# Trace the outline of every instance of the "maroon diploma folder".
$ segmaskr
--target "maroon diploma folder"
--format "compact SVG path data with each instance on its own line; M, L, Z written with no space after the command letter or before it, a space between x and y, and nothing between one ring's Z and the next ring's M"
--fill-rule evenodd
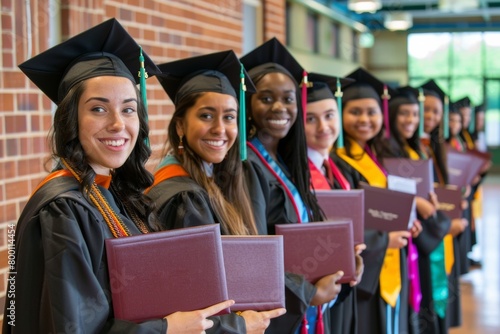
M219 224L212 224L120 238L105 239L114 315L117 319L139 322L150 319L160 319L176 311L188 311L202 309L228 299ZM229 313L228 309L221 313Z
M447 186L445 187L438 185L435 188L435 192L438 198L439 205L439 209L446 213L449 218L453 219L462 217L462 211L461 207L462 199L462 191L455 186Z
M364 191L359 189L355 189L353 190L316 190L315 192L318 203L325 214L328 220L332 220L346 218L351 219L353 223L354 242L355 246L364 242Z
M355 274L355 260L353 236L352 220L339 220L337 221L318 222L297 224L276 224L276 234L283 235L284 245L284 255L285 271L302 275L310 282L314 284L321 278L327 275L335 273L340 270L344 271L344 275L338 283L346 283L354 280Z
M361 181L360 186L365 192L365 228L389 232L396 231L404 231L409 229L413 222L415 215L415 196L410 194L383 188L373 187Z
M389 174L416 180L417 188L417 195L426 199L429 199L429 193L433 192L434 186L433 166L432 161L428 159L416 160L401 158L383 158L383 165Z
M235 304L231 307L231 311L239 311L250 310L261 311L285 307L284 265L283 250L283 237L276 235L271 236L222 236L222 243L229 299L235 300Z
M487 162L485 159L475 154L467 152L460 152L448 147L446 152L447 156L448 183L460 187L464 187L470 185L475 177L480 173L482 168Z

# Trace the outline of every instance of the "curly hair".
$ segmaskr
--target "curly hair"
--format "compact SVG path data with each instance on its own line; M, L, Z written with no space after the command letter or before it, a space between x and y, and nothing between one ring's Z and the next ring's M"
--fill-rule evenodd
M184 119L188 110L195 105L197 101L204 93L193 93L187 95L177 102L174 113L168 127L168 136L164 155L171 154L180 162L193 180L207 191L211 206L216 216L216 221L220 222L223 233L233 235L255 235L257 232L248 194L242 189L247 189L240 157L239 134L226 156L220 163L214 164L213 178L209 178L203 169L203 160L191 149L188 140L183 141L184 150L181 155L176 148L179 146L180 140L176 129L178 122Z
M153 175L145 168L145 164L151 154L151 150L146 143L148 137L149 129L146 119L146 110L136 87L136 93L138 100L139 131L136 143L130 155L122 166L112 171L112 185L119 193L120 199L126 201L126 206L133 209L138 216L150 226L154 221L154 203L148 197L143 194L144 189L152 185L154 180ZM82 173L82 182L79 188L88 200L87 191L97 175L88 162L86 153L81 144L79 138L78 109L79 101L86 88L86 81L82 81L71 88L59 105L55 113L53 126L49 134L49 141L51 148L52 156L55 161L64 158ZM63 167L59 162L55 169L60 169Z

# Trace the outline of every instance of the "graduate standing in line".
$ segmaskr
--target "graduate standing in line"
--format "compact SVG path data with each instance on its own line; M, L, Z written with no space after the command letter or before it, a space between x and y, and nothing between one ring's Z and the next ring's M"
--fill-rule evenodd
M326 190L335 189L350 190L350 185L331 159L329 155L339 135L340 128L338 99L341 101L341 97L335 97L333 92L340 93L342 84L350 83L351 80L322 75L315 73L308 73L308 80L310 85L307 89L307 106L305 124L305 131L307 142L308 161L311 174L311 183L313 190ZM345 334L352 334L357 333L357 314L355 285L362 279L363 261L360 255L367 245L361 244L355 246L358 280L342 285L342 289L337 300L331 310L330 328L332 333Z
M405 231L385 232L365 229L365 238L366 250L361 254L364 260L365 267L362 281L357 285L358 323L358 329L360 333L395 333L408 331L408 281L405 246L412 235L417 236L420 231L417 224L412 231ZM346 77L357 81L343 89L343 129L345 138L343 147L337 148L332 157L350 183L352 188L358 188L360 181L376 187L387 188L387 174L375 155L374 147L382 145L383 127L382 101L381 97L388 99L388 93L392 91L376 78L360 67Z
M275 234L275 224L296 223L321 222L324 218L314 195L310 190L310 173L308 168L303 108L300 90L305 91L306 87L299 88L298 82L302 81L304 71L290 53L277 39L272 38L240 59L256 87L256 93L247 99L248 160L249 164L248 177L254 213L259 234ZM325 311L331 307L341 288L336 282L342 277L342 271L324 277L313 285L305 280L302 275L292 275L287 279L286 314L271 323L269 333L329 333L329 312Z
M421 86L424 90L425 101L424 102L424 131L421 137L421 142L427 156L431 157L433 161L434 171L434 182L444 187L448 182L448 176L446 162L446 151L444 146L443 127L442 122L444 117L448 117L448 115L443 116L445 104L447 98L444 92L437 84L434 80L430 80ZM461 309L459 277L460 276L459 245L457 237L463 233L468 224L467 219L452 219L448 233L454 238L452 243L448 238L444 243L445 253L446 270L448 277L448 301L445 310L435 305L434 310L439 317L446 320L446 327L456 327L461 325Z
M215 325L208 317L232 305L232 301L223 302L203 310L188 312L177 312L160 319L152 319L139 324L114 318L109 281L121 281L123 277L109 277L104 240L150 232L154 220L153 203L141 192L153 183L153 177L144 166L151 153L146 142L148 138L147 109L141 94L145 97L144 70L151 76L157 74L157 67L115 19L110 19L36 56L20 65L22 70L57 106L50 138L50 144L56 166L35 191L23 211L16 228L15 247L15 296L7 296L4 313L3 333L159 333L200 333ZM9 306L15 307L15 321L9 321ZM140 93L135 86L142 80ZM143 77L136 76L141 70Z
M448 233L451 222L449 218L437 209L439 205L436 194L432 191L428 198L416 197L417 216L423 227L421 234L413 240L418 250L418 265L422 299L420 305L414 305L410 294L410 333L444 334L448 332L445 319L445 311L448 300L448 282L445 265L445 253L443 240ZM420 92L411 87L403 87L398 89L396 95L392 96L389 102L389 119L390 135L388 139L387 151L379 153L382 158L398 157L415 160L428 159L420 141L420 133L423 129L421 115L423 115L418 98L422 98Z
M245 137L238 133L239 98L241 72L248 88L253 86L250 80L242 73L240 63L233 51L225 51L184 59L159 65L160 70L167 75L158 75L161 84L175 105L175 111L169 124L167 144L165 154L155 175L154 185L146 191L155 203L159 220L159 231L208 224L219 224L222 235L253 235L257 233L242 171L239 137L246 143ZM220 324L226 333L263 333L271 319L285 313L284 308L260 312L248 311L219 317Z

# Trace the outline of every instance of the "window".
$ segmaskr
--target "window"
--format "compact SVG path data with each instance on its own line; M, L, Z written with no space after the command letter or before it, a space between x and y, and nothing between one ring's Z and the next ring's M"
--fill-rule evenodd
M318 17L315 13L309 12L308 11L307 20L307 41L309 50L315 53L319 53L318 36Z
M338 23L332 22L331 25L331 42L330 55L337 58L339 57L339 44L340 46L339 38L340 34L339 32L340 28Z
M243 3L243 55L251 51L256 47L262 43L262 8L260 0L244 0Z

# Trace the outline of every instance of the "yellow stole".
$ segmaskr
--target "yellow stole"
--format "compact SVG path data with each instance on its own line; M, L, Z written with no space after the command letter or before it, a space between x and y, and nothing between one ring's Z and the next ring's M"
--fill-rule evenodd
M463 139L464 138L466 143L467 149L474 149L475 145L473 140L470 134L467 130L462 130Z
M400 249L389 249L386 252L383 265L379 276L380 294L384 301L392 307L395 308L401 289L401 278L400 255ZM345 148L341 148L336 151L339 157L340 157L360 173L368 182L372 186L386 188L387 184L387 178L385 174L374 161L370 157L358 143L349 138L351 145L351 152L353 156L360 157L359 159L353 159L346 154Z
M454 263L454 257L453 238L451 234L448 234L443 238L445 258L444 260L445 264L445 270L448 276L450 274ZM406 145L405 149L408 153L410 157L410 159L415 160L419 160L420 158L417 152L412 149L411 147L407 146Z

